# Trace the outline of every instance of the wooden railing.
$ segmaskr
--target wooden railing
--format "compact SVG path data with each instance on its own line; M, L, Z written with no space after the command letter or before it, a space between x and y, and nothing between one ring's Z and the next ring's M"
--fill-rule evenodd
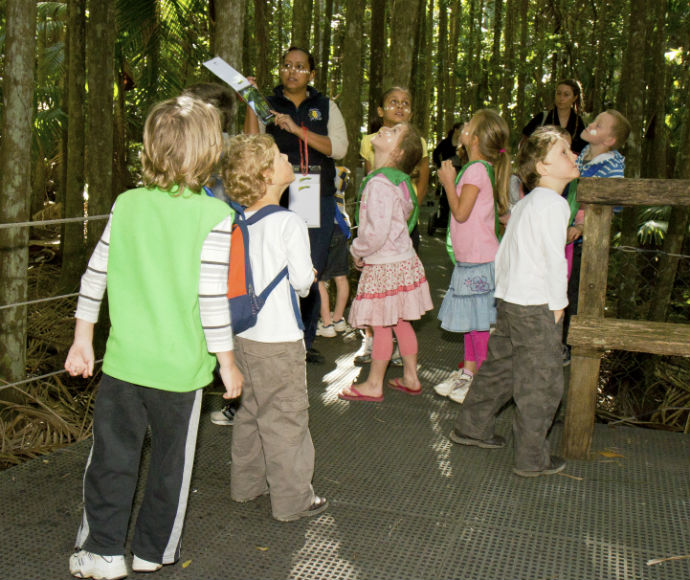
M571 319L567 341L572 346L572 354L562 451L567 458L582 459L589 456L594 426L601 357L605 350L611 349L690 357L690 324L680 324L604 318L611 232L611 221L614 206L688 206L690 202L690 182L682 180L581 178L578 187L578 202L586 204L584 236L577 315Z

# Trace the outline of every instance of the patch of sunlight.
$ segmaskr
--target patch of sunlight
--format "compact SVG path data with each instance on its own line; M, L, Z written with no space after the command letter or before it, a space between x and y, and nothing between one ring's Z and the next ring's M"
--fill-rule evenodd
M665 55L666 60L674 63L679 65L683 63L683 51L682 47L677 49L672 49L666 52Z
M432 411L429 416L429 422L432 430L437 436L430 446L435 453L439 471L444 477L449 478L453 476L453 466L450 457L451 446L447 437L443 430L448 427L444 424L448 421L440 412Z
M337 578L346 578L350 580L358 580L361 576L360 570L355 566L356 552L353 552L349 559L340 555L340 550L343 543L341 538L342 534L333 515L328 511L309 522L304 537L304 542L300 549L293 553L291 571L287 577L294 578L320 577ZM327 563L327 570L321 569L316 575L314 569L316 560L313 554L319 554L318 560ZM352 546L352 540L344 542L346 546Z
M325 389L321 394L321 400L325 406L331 405L342 401L336 397L343 387L350 385L356 380L362 371L362 368L354 365L354 357L361 353L357 352L349 353L340 356L335 360L336 368L324 375L321 382L325 385ZM340 405L341 412L344 413L349 405Z

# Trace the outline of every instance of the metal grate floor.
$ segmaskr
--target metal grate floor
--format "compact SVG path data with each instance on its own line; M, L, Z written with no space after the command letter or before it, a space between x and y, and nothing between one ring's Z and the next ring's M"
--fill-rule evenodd
M331 508L316 518L283 525L271 519L267 497L244 505L229 501L229 451L232 428L213 425L203 416L181 561L156 573L160 579L444 579L690 579L690 558L649 565L651 559L690 555L690 437L679 434L624 427L596 426L591 460L569 462L564 474L529 481L512 475L512 407L506 408L499 417L496 430L507 437L509 445L500 451L452 446L448 437L458 406L433 394L430 387L447 376L462 351L459 338L441 332L433 314L416 325L420 346L420 377L427 391L419 398L388 389L384 404L340 402L335 394L361 371L351 363L361 340L354 334L332 339L319 338L316 345L331 363L309 367L312 435L317 453L314 489L331 500ZM81 514L81 476L91 442L84 442L0 473L0 578L27 579L70 578L67 565ZM431 283L437 308L447 285L449 270L441 238L423 238L422 255ZM219 395L211 391L205 396L205 411L221 407ZM557 450L563 425L556 423L550 437Z

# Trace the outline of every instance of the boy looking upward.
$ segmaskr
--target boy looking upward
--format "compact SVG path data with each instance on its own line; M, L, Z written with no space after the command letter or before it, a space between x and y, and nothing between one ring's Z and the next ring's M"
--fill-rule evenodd
M567 184L579 175L569 144L560 128L542 127L534 132L520 150L518 157L518 174L531 193L518 202L513 210L495 259L497 312L496 327L489 340L487 357L469 391L449 437L455 443L491 449L505 446L505 439L494 433L495 416L501 407L513 397L516 405L513 427L515 442L515 475L533 477L558 473L565 468L565 460L552 454L546 437L563 394L563 373L561 355L562 320L567 301L567 265L564 252L570 209L561 193Z

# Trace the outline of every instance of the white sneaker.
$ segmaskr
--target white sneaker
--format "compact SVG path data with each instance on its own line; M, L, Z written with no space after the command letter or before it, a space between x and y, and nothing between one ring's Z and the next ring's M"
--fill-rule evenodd
M323 323L320 319L317 326L316 334L317 336L326 337L336 337L337 333L335 329L333 324L325 325Z
M473 381L473 376L465 373L462 373L459 379L460 384L454 388L452 392L448 396L449 399L457 403L463 403L470 387Z
M132 563L132 570L135 572L153 572L157 571L162 568L162 564L148 561L140 558L134 555Z
M344 317L337 321L333 321L334 330L340 333L344 332L348 332L352 330L351 326L348 324Z
M458 370L452 372L448 378L444 381L440 383L433 387L434 391L439 395L444 397L448 397L453 390L461 385L460 378L462 374L462 370L458 369Z
M128 573L124 555L106 556L99 555L83 550L70 555L69 563L70 573L77 578L92 578L95 580L116 580L127 577Z

